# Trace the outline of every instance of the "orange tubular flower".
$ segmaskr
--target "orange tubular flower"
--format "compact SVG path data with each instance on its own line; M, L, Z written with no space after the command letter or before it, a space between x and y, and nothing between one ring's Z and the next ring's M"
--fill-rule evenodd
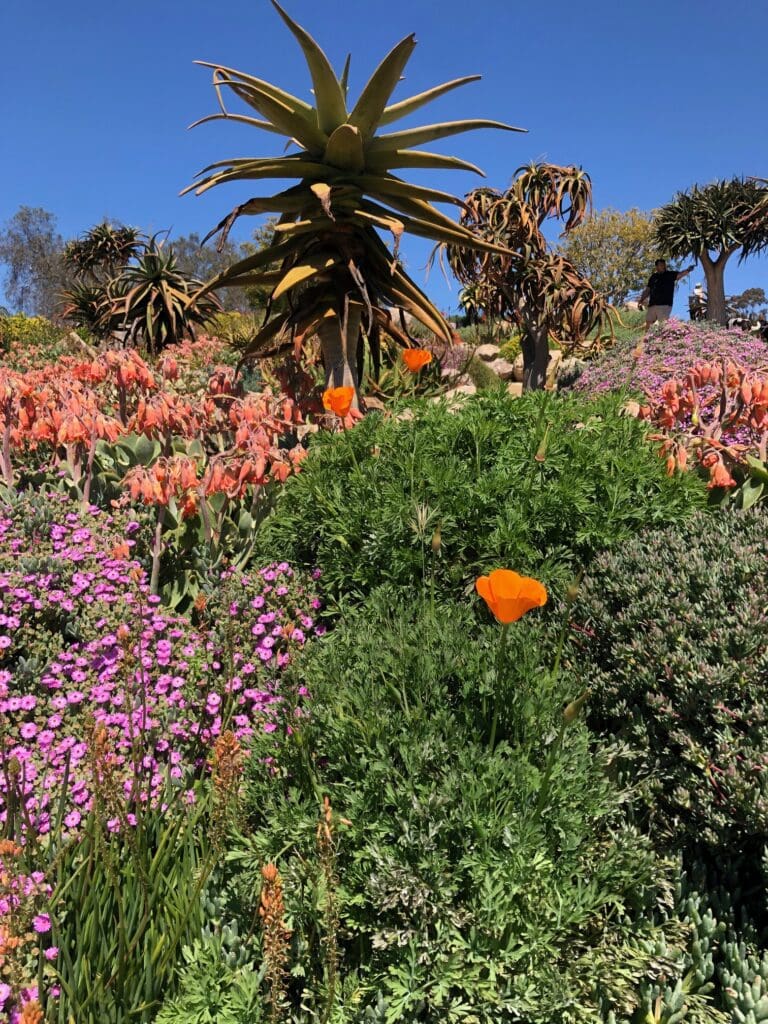
M531 609L543 606L547 600L547 590L538 580L522 576L510 570L504 569L496 569L487 576L481 576L476 581L476 589L498 621L504 625L518 620Z
M403 360L409 371L415 374L432 361L433 355L430 351L422 349L405 349L402 354Z
M324 391L322 398L324 408L329 411L342 418L346 417L349 413L353 402L355 393L353 388L349 386L343 386L341 387L329 388Z

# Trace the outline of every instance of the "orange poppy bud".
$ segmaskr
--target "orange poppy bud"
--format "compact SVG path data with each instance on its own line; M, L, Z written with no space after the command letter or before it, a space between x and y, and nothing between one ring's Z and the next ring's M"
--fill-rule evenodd
M433 354L429 350L415 349L405 349L402 354L404 363L410 372L416 373L431 362L433 358Z
M330 388L324 391L322 398L324 408L343 419L349 414L355 395L354 387L346 386Z
M547 600L547 590L538 580L522 576L510 570L504 569L495 569L487 576L481 576L476 581L476 589L498 621L504 625L516 621L533 608L543 606Z

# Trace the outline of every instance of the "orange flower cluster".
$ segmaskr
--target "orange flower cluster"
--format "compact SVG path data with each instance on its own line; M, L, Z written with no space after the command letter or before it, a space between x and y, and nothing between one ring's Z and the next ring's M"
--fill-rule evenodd
M489 609L500 623L507 624L518 620L526 613L534 608L543 606L547 600L547 590L538 580L522 576L508 569L495 569L487 576L480 576L476 581L476 590L485 601Z
M299 446L289 451L280 446L284 435L301 422L301 413L290 399L273 394L268 388L258 394L242 394L231 367L214 367L203 374L200 387L191 393L171 388L170 382L179 379L181 358L204 358L190 343L184 352L166 351L155 373L135 350L109 350L96 359L79 362L68 357L58 366L20 373L0 368L0 468L6 484L13 485L16 466L23 466L33 452L39 465L41 455L54 473L63 465L77 479L90 479L97 442L115 443L121 435L141 435L161 442L168 456L149 467L139 467L128 474L122 483L132 498L147 504L167 505L174 498L185 516L193 514L204 496L220 493L239 498L248 486L261 486L271 480L284 481L298 466L306 451ZM197 442L195 457L169 454L178 440Z
M752 451L759 456L768 436L768 379L745 369L728 359L720 363L697 361L684 377L665 382L658 401L640 407L640 415L662 429L663 433L651 437L661 442L661 455L666 458L667 473L671 474L688 466L690 452L694 453L697 463L709 472L709 488L732 488L737 484L730 470Z

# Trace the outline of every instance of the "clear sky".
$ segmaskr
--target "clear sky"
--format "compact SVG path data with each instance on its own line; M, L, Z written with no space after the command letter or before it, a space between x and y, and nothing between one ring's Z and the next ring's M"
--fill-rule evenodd
M351 95L355 95L380 59L398 39L415 30L419 42L397 95L401 97L460 75L481 73L484 80L456 91L416 115L416 122L482 116L528 128L528 135L481 131L428 146L466 158L485 169L489 185L505 188L517 166L535 159L581 164L593 178L595 207L653 209L690 184L735 175L768 176L768 78L764 53L768 33L768 4L763 0L647 0L630 4L622 0L551 0L549 4L487 0L284 0L286 8L323 46L337 69L352 52ZM209 71L192 65L195 58L220 62L266 79L309 99L309 82L298 47L267 0L129 0L0 0L0 154L0 223L23 205L42 206L56 215L61 233L72 237L106 217L148 229L204 233L237 203L260 192L245 185L221 186L201 198L177 196L196 171L218 158L278 154L280 140L248 127L212 123L188 132L185 126L216 108ZM740 268L733 258L726 276L727 293L768 284L768 259L751 260ZM429 173L429 181L460 194L480 180L462 172ZM456 289L433 270L426 286L442 308L456 307ZM423 283L427 246L411 242L403 247L410 272ZM687 281L678 287L676 313L686 309ZM691 286L703 277L698 269L689 279Z

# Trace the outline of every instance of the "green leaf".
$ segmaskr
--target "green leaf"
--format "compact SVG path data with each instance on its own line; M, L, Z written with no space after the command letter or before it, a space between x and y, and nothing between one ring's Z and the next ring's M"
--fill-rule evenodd
M344 92L324 52L310 35L288 16L276 0L271 0L273 5L300 45L308 65L313 83L317 111L318 127L329 136L338 126L346 121L347 115Z
M411 34L399 42L382 61L366 85L349 117L349 123L358 127L365 137L371 135L378 125L390 96L400 80L403 71L416 45L415 35Z

